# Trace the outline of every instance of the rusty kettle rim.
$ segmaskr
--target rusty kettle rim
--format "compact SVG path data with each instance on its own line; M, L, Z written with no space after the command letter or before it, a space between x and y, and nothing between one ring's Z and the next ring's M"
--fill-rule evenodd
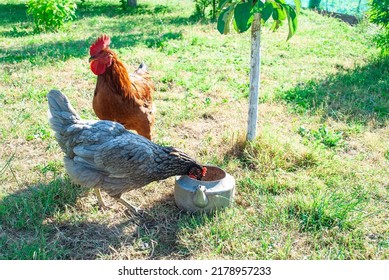
M203 180L198 180L194 178L192 178L186 175L182 175L193 181L198 182L201 184L201 182L217 182L223 180L225 177L226 179L227 174L224 170L219 167L211 165L205 165L203 166L207 168L207 172L206 175L201 179Z

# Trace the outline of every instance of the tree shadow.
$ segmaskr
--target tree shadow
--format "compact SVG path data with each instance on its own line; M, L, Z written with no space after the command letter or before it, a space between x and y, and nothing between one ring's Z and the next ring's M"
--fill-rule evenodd
M166 32L168 33L161 34L157 36L149 36L145 41L146 45L150 48L158 48L163 47L166 43L167 42L173 40L179 40L183 39L183 36L181 32Z
M47 250L46 246L52 246L45 243L46 236L50 234L52 230L45 225L47 218L65 210L66 206L70 206L75 205L78 195L82 193L82 189L73 185L66 179L57 179L46 185L42 184L17 191L3 198L0 205L0 218L1 224L0 243L2 250L0 253L0 259L49 259L55 251Z
M88 54L89 42L87 41L92 41L92 37L89 40L79 40L63 42L54 42L32 45L26 46L22 46L19 48L15 48L11 50L0 50L0 55L2 63L12 63L26 61L30 61L32 65L42 65L42 60L45 63L49 63L58 60L66 60L72 57L82 57Z
M76 20L84 18L90 18L99 16L104 15L110 17L118 16L135 15L150 15L162 13L165 11L159 7L163 5L160 5L154 7L148 4L144 4L140 3L135 7L128 7L124 10L118 0L117 4L111 3L92 3L95 1L89 2L84 1L86 3L79 4L76 13Z
M12 30L3 32L0 34L3 35L5 37L13 37L11 38L23 37L35 34L35 31L29 31L25 29L20 29L14 26L13 25Z
M13 63L17 62L28 61L33 65L40 65L45 64L59 60L65 61L71 58L77 58L84 57L89 55L89 46L98 38L90 37L84 40L74 40L63 42L52 42L33 45L23 46L9 50L0 50L0 55L2 63ZM134 46L140 42L142 35L140 34L130 34L126 36L120 36L120 41L115 42L118 36L112 36L111 40L115 43L115 47L118 48L126 46Z
M71 58L81 58L89 55L89 47L98 37L90 37L84 40L74 40L63 42L52 42L25 46L21 46L20 48L9 50L0 49L0 60L4 63L13 63L17 62L28 61L33 65L40 65L47 64L58 61L58 60L65 61ZM111 48L115 51L121 48L128 47L134 47L140 44L145 44L148 48L159 47L171 40L180 40L183 38L181 32L169 32L161 34L157 36L151 32L149 33L140 33L115 36L111 36L111 40L112 44Z
M91 221L90 211L86 214L77 201L80 197L85 195L88 191L78 186L71 184L68 178L63 179L56 179L48 184L43 184L15 192L3 198L0 205L0 259L24 260L29 259L78 259L82 260L106 258L125 259L141 256L141 258L155 259L168 258L179 256L187 258L190 254L186 248L177 244L177 236L185 223L180 223L194 215L182 213L175 205L173 195L169 194L156 201L145 210L151 214L153 218L132 216L126 216L122 211L113 214L118 215L116 220L100 218ZM200 215L198 226L203 222ZM115 211L115 209L110 209L106 211Z
M154 216L153 220L145 223L141 229L142 238L146 240L152 240L155 244L148 257L148 259L186 259L190 257L191 253L189 249L184 245L178 242L180 233L184 230L188 229L192 229L203 226L207 222L212 221L214 214L198 213L187 213L182 211L175 205L173 192L170 194L166 195L152 205L152 206L146 210Z
M65 61L70 58L79 58L88 55L90 45L97 39L94 37L89 37L84 40L75 40L39 43L26 45L11 49L0 49L0 60L5 63L13 63L17 62L28 61L33 65L40 65L54 62L58 60ZM113 24L110 28L113 34L120 30L121 36L111 36L113 50L123 47L133 47L140 44L144 44L148 47L158 47L167 41L172 40L182 39L182 34L179 32L169 32L162 34L153 29L149 29L142 33L121 35L129 32L131 26L136 26L141 24L142 19L137 17L135 21L126 23L125 25L119 22ZM98 4L86 2L79 6L76 12L77 16L76 21L86 17L97 17L103 15L107 17L120 17L130 15L155 15L168 13L171 9L167 6L161 5L152 5L140 4L136 7L124 10L118 5L103 3ZM26 4L0 4L0 24L8 25L13 29L0 33L4 36L13 38L27 36L34 34L35 32L23 27L28 20ZM151 18L150 20L154 22L154 27L163 24L156 18ZM20 27L11 24L20 22L24 25Z
M339 65L340 73L329 76L321 80L312 80L306 83L303 83L288 91L282 92L279 96L294 107L298 113L303 113L321 114L323 119L330 118L351 123L359 123L364 125L371 124L378 127L385 125L388 119L389 113L389 57L381 57L366 65L352 69L344 69Z
M351 15L335 12L331 12L324 10L317 10L317 11L320 15L325 16L332 17L344 22L352 26L354 26L358 24L362 19L362 17L360 18L356 17L358 16Z
M27 12L27 8L26 4L19 4L11 3L13 4L5 3L1 3L0 6L0 25L4 25L11 24L19 22L24 22L28 20Z
M26 45L10 49L0 49L0 61L4 63L15 63L24 61L28 61L33 65L45 65L59 60L65 61L71 58L80 58L88 55L90 45L97 39L94 37L89 37L84 40L74 40L51 42L45 42ZM162 33L156 29L148 29L141 33L129 33L130 27L142 24L142 17L134 17L134 21L126 22L125 26L120 22L114 22L112 26L107 26L107 28L112 29L112 34L120 32L120 36L111 36L112 46L110 47L114 50L124 47L132 47L142 44L150 48L158 48L162 46L169 40L178 40L183 38L181 32L168 32ZM170 6L160 5L156 5L140 4L136 7L130 7L124 11L120 6L120 2L116 5L112 3L95 3L87 1L79 5L76 11L77 16L76 21L87 17L97 17L103 15L110 18L117 17L122 17L130 15L163 15L168 14L171 10ZM11 30L3 31L1 35L12 38L33 35L35 32L28 28L24 28L29 19L27 15L27 8L25 4L0 4L0 24L10 26ZM156 17L148 17L148 23L153 22L153 26L157 26L162 24L160 20ZM21 22L23 26L17 26L12 24L17 22Z
M108 17L132 15L151 15L164 14L170 11L168 6L161 5L157 5L139 4L135 7L128 7L127 9L123 9L119 1L117 4L113 3L94 3L94 1L86 1L83 3L79 3L76 12L76 21L80 19L85 18L97 17L103 15ZM0 3L0 25L4 25L28 21L29 17L27 13L27 4L23 3Z
M165 20L166 23L169 24L177 26L182 26L198 24L206 25L211 23L214 21L207 19L201 18L195 15L192 15L188 17L182 16L174 17L170 17Z

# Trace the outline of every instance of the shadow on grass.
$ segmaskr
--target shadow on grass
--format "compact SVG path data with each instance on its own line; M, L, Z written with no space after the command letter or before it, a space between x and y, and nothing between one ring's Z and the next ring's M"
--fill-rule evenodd
M94 3L94 1L90 1L83 4L78 5L76 13L78 18L94 17L104 15L110 17L116 16L135 15L158 15L167 13L172 11L169 7L164 5L151 5L139 3L136 7L132 7L128 6L123 10L122 6L118 0L117 4L113 3Z
M79 40L75 41L61 42L56 42L46 43L34 45L24 46L20 48L16 49L8 50L0 50L0 60L4 63L13 63L25 61L29 61L33 65L40 65L58 60L66 60L72 57L81 57L87 55L89 50L89 41L92 42L92 37L90 40L86 41Z
M197 16L193 15L187 17L184 16L172 17L166 19L166 23L169 24L178 26L182 26L198 24L204 24L204 25L212 23L212 21L208 19L201 18Z
M25 61L29 61L33 65L43 65L60 60L65 61L71 58L77 58L84 57L89 55L89 47L98 37L90 37L85 40L74 40L63 42L54 42L25 46L18 49L6 50L0 50L0 61L4 63L13 63ZM111 36L112 48L116 53L118 49L125 47L133 47L139 44L144 44L150 48L163 46L168 40L178 40L182 39L182 34L179 32L168 32L157 36L154 34L138 34L129 34L121 36Z
M89 46L98 38L90 37L85 40L74 40L63 42L54 42L25 46L18 49L6 50L7 51L0 50L0 57L2 62L7 63L13 63L27 60L33 65L40 65L60 60L64 61L71 58L78 58L90 55L89 54ZM120 41L116 44L117 37L113 36L111 39L117 48L125 46L133 46L137 44L141 38L141 35L137 34L131 35L121 36Z
M27 21L28 17L27 16L27 8L26 4L13 4L1 3L0 6L0 25L5 25L19 22L23 22Z
M121 7L120 1L117 1L117 4L113 3L94 3L94 1L89 1L84 3L79 3L76 12L76 20L88 17L90 18L99 16L104 15L108 17L131 15L151 15L164 14L170 12L169 6L157 5L153 6L145 4L138 4L137 7L128 7L126 10ZM27 12L27 4L23 3L0 3L0 25L13 24L11 23L24 22L29 19Z
M60 60L65 61L71 58L80 58L88 55L90 45L98 38L90 37L84 40L73 40L54 42L39 42L11 49L0 49L0 61L4 63L15 63L24 61L28 61L33 65L43 65ZM166 41L173 40L177 40L182 39L182 32L172 32L162 33L157 30L159 25L163 24L157 17L151 17L147 19L148 23L155 22L151 25L157 28L147 29L143 33L129 34L125 35L133 27L142 25L143 17L134 17L133 20L127 21L125 25L116 22L110 27L113 35L120 30L121 36L111 36L112 45L111 46L114 51L123 47L133 47L140 44L143 44L150 48L163 46ZM145 5L141 4L134 8L129 8L124 10L118 5L101 3L97 4L86 2L77 8L77 16L76 21L85 18L90 17L105 16L111 18L132 15L164 15L172 10L168 6L160 5ZM12 23L21 22L26 26L28 21L26 4L0 4L0 25L8 25L13 27L12 30L2 32L1 35L12 38L33 35L32 29L26 30L20 27L13 26ZM31 20L31 27L33 25Z
M153 218L128 217L121 213L113 213L118 215L117 222L109 218L108 222L98 216L98 222L92 221L88 214L77 208L76 202L79 196L85 195L87 191L73 184L67 179L57 179L46 185L40 185L16 192L3 198L0 205L0 259L12 259L16 260L35 259L94 259L103 258L124 259L137 257L153 259L185 257L189 255L188 249L177 244L177 235L183 227L189 225L185 222L194 216L182 213L175 207L173 195L165 196L145 210L152 214ZM196 225L201 226L201 216Z
M382 57L364 66L349 70L343 70L337 74L329 76L323 80L313 80L298 86L291 90L279 94L280 98L291 104L298 113L307 113L321 114L323 118L330 118L353 123L360 123L366 125L371 122L376 127L384 126L388 120L389 112L389 57Z
M191 252L184 244L180 244L178 241L181 231L201 227L206 223L212 221L213 217L213 214L194 213L186 213L179 210L175 204L173 194L169 194L158 201L150 208L146 210L154 215L154 223L145 223L140 232L142 235L141 239L149 240L151 236L157 244L147 259L185 259L191 256Z
M67 205L74 205L78 196L83 190L73 185L68 180L58 179L49 184L30 187L11 194L3 198L0 205L0 219L1 223L0 244L2 249L0 252L0 259L49 259L55 255L63 253L55 246L55 242L51 243L47 241L47 237L54 230L45 225L47 217L51 217L57 213L64 211ZM52 250L46 250L52 246Z

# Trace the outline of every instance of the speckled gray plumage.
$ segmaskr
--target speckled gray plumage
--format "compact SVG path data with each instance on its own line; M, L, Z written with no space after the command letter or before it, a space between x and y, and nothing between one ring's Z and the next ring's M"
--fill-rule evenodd
M96 121L82 120L74 110L65 95L55 89L48 93L49 111L49 121L58 142L65 155L64 160L66 170L73 182L89 188L97 187L103 189L111 196L119 197L123 192L142 187L153 181L161 180L176 175L186 175L192 166L201 167L198 163L180 150L170 147L164 147L156 144L143 137L128 131L119 123L108 121Z

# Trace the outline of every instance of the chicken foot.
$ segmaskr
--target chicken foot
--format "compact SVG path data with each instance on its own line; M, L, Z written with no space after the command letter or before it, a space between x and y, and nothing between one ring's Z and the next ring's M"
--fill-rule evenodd
M128 211L134 214L142 217L147 216L152 218L152 217L149 213L144 210L139 208L132 205L124 199L120 197L114 197L116 201L120 203L126 207L127 207Z
M129 211L130 212L136 215L143 216L141 217L147 216L152 217L151 215L144 210L139 208L132 205L124 199L120 197L113 197L115 200L125 206ZM97 197L99 206L103 211L109 209L109 208L105 203L103 199L99 188L95 188L95 192Z

